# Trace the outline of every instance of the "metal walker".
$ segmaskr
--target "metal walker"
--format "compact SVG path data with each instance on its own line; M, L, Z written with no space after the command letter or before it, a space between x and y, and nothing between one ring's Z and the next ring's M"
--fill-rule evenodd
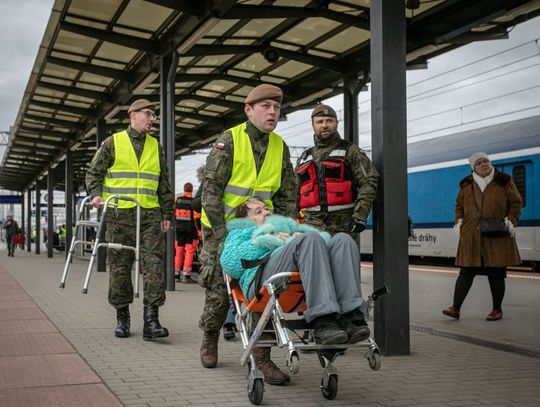
M135 199L127 196L117 195L112 195L104 202L99 203L103 208L101 215L98 221L91 221L86 214L90 212L85 209L91 209L91 196L85 197L81 204L78 218L65 265L60 285L60 288L64 289L67 275L73 256L76 246L80 245L92 247L92 252L82 291L83 294L87 294L90 277L97 255L99 247L104 247L119 250L131 250L135 252L134 273L135 282L134 293L135 297L139 297L140 252L140 203ZM105 223L106 214L109 207L116 209L120 200L135 202L137 208L136 221L136 247L115 243L100 242L100 238L101 232ZM97 229L96 234L95 241L79 240L76 238L80 227L92 227Z

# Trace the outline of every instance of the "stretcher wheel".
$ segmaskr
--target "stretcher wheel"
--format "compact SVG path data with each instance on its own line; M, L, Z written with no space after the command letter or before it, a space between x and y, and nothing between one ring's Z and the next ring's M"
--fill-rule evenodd
M328 384L325 388L321 380L321 391L324 397L325 398L329 400L333 400L336 396L338 392L338 379L336 375L330 375L329 377Z
M381 357L379 353L377 352L373 352L368 356L368 360L370 368L375 371L380 369L381 365Z
M259 378L254 380L253 387L250 392L248 385L248 397L250 401L253 405L259 405L262 403L263 397L264 387L263 380Z
M294 354L293 354L288 362L288 367L291 374L293 374L293 375L298 373L300 369L300 363L298 355Z

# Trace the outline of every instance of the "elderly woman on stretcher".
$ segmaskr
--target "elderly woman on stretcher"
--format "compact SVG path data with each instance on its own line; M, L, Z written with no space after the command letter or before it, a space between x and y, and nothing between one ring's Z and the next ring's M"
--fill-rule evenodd
M248 300L253 299L261 287L255 287L255 277L258 267L244 269L241 260L257 260L267 257L260 280L261 284L276 273L299 271L306 296L307 309L304 313L305 320L313 325L315 342L323 345L350 344L365 340L371 335L365 319L367 307L361 293L360 282L360 256L357 244L350 236L344 233L339 233L333 236L306 225L299 224L293 219L271 214L263 201L257 198L252 198L237 208L236 217L227 223L228 235L226 239L221 257L221 265L226 274L238 280L244 294Z

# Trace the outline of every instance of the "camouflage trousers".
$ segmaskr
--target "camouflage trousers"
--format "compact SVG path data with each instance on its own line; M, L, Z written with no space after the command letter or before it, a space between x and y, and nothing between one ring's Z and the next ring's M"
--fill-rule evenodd
M220 330L226 318L229 306L229 302L227 290L223 277L221 266L219 261L223 242L221 242L215 238L211 230L203 226L203 244L200 256L201 268L201 272L198 280L200 285L205 288L205 302L202 314L199 321L199 327L204 331L211 331Z
M143 301L144 305L162 306L165 301L165 283L163 262L164 248L164 236L161 229L161 214L159 208L153 209L141 209L140 242L140 256L143 273L143 290L144 296ZM115 308L122 308L133 302L132 268L135 258L134 252L130 250L123 250L107 249L107 255L109 270L109 284L108 301ZM107 213L107 226L105 240L110 243L118 243L131 246L136 246L136 209L109 209Z

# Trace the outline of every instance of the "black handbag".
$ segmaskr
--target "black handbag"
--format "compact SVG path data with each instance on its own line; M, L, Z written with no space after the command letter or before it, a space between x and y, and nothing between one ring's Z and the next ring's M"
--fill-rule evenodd
M496 237L504 237L510 235L504 219L498 218L479 218L479 225L481 234L485 236Z
M479 217L479 228L482 235L492 237L506 237L510 234L506 225L505 219L501 218L487 218ZM476 197L475 195L474 188L471 184L472 189L473 197L477 212L479 215L480 210L476 201Z

